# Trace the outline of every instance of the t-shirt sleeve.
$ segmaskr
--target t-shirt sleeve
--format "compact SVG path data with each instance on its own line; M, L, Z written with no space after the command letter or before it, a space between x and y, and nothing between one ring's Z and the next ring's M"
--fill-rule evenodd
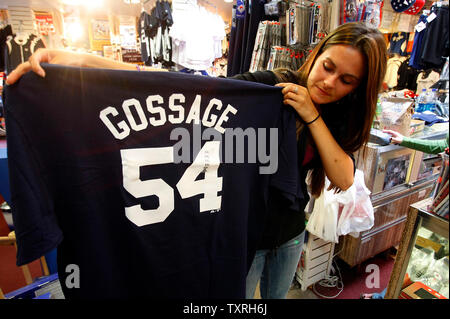
M277 171L271 176L270 185L272 189L275 189L281 193L284 198L288 200L287 204L290 206L298 202L298 199L302 198L303 194L301 187L300 179L299 164L297 148L295 116L293 109L283 107L281 111L278 141L278 146Z
M62 239L62 232L58 225L53 208L53 202L49 193L48 187L44 181L45 173L33 154L33 149L22 130L20 125L11 113L6 91L5 93L6 127L8 134L8 163L10 178L11 202L11 207L15 234L17 242L17 265L20 266L31 262L39 258L58 246Z

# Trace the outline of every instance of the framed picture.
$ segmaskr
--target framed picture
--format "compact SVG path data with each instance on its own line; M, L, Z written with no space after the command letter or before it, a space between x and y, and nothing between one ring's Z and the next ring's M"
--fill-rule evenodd
M110 34L109 21L107 20L102 20L92 19L92 31L93 39L94 41L105 40L109 40L110 38Z
M395 186L405 183L410 162L410 154L404 155L398 158L393 158L388 160L386 167L384 183L383 189L386 190L393 188Z

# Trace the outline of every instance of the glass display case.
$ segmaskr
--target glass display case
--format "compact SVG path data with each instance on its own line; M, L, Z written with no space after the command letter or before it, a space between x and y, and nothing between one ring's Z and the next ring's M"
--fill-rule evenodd
M432 198L428 198L411 205L408 214L406 224L404 229L385 297L385 299L448 299L449 295L449 221L436 215L429 213L427 209L432 202Z

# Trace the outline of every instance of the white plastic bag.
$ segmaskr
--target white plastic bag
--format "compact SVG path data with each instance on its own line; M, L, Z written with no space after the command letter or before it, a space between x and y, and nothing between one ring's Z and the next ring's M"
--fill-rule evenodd
M352 186L348 189L335 194L333 190L329 191L327 190L330 185L328 178L325 178L325 185L324 189L319 197L315 199L313 210L307 224L306 229L309 232L327 241L338 243L338 237L347 234L358 237L360 232L367 230L373 227L374 221L374 212L370 197L370 191L365 185L363 172L357 169L355 173L354 182Z
M355 173L354 182L350 188L343 192L336 194L336 199L340 204L340 213L337 226L337 236L350 234L355 237L358 237L360 232L368 230L374 226L374 211L370 196L370 191L366 186L364 180L364 174L361 170L357 169Z
M329 180L326 178L324 189L319 197L314 200L314 207L305 229L310 233L324 240L337 243L338 241L338 237L336 232L339 204L334 196L334 192L326 190L330 184Z

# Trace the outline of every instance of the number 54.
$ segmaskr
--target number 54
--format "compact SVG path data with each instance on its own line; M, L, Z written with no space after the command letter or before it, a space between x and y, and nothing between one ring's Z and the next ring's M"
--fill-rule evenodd
M139 175L140 167L144 166L173 163L173 147L161 147L157 148L125 149L121 151L123 179L123 186L130 194L136 198L148 197L153 195L158 197L159 201L159 207L147 210L142 209L140 204L128 207L125 207L125 214L128 219L139 227L151 224L162 222L169 216L174 209L174 189L161 178L146 180L141 180ZM204 195L199 202L200 212L215 210L220 210L221 204L221 196L218 196L218 192L222 190L222 177L218 177L218 170L220 163L220 158L219 153L220 145L220 141L208 141L204 145L196 157L194 161L186 170L176 186L182 198L185 199L200 194ZM198 175L205 172L204 178L200 180L196 180Z

